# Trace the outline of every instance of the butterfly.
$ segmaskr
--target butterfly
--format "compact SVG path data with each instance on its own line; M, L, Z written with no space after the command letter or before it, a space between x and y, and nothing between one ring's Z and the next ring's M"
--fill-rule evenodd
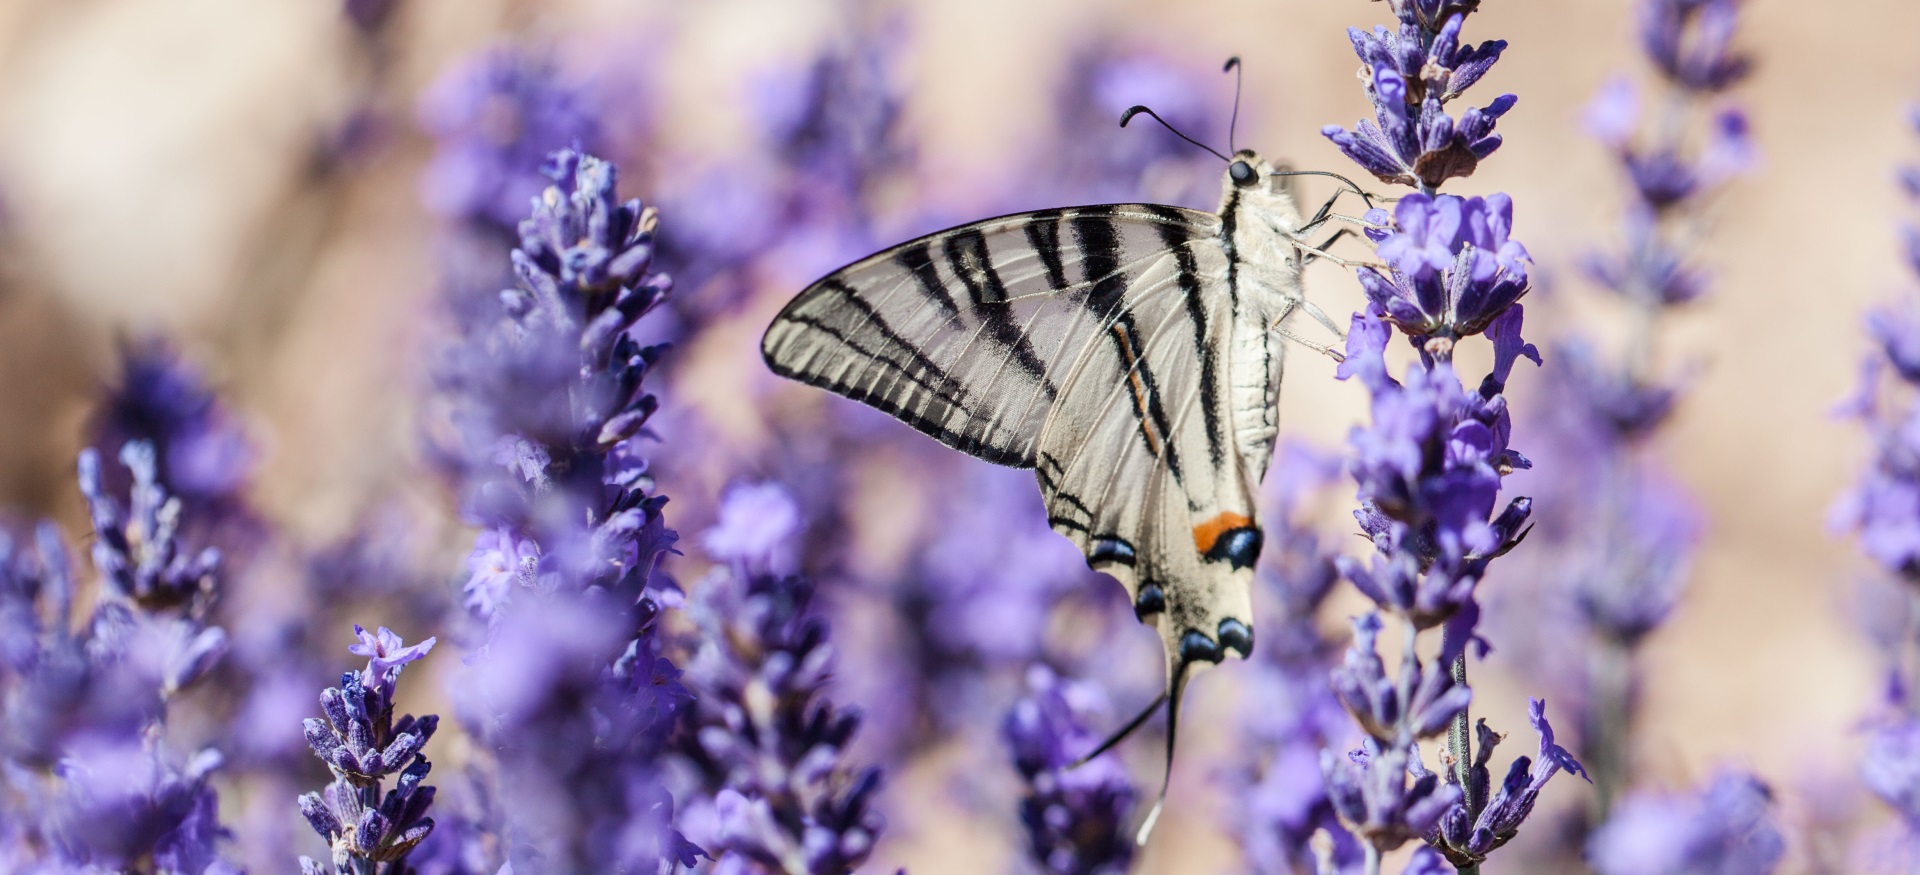
M1089 565L1123 584L1140 621L1158 630L1167 658L1167 685L1159 699L1085 758L1107 750L1168 703L1167 769L1170 776L1180 697L1193 671L1253 652L1251 586L1263 539L1254 504L1278 431L1277 401L1289 340L1338 358L1338 352L1288 331L1288 318L1305 311L1338 334L1340 330L1304 297L1301 271L1309 258L1322 256L1346 229L1317 245L1304 236L1333 218L1331 200L1310 219L1303 217L1286 179L1304 172L1282 170L1248 149L1224 155L1182 134L1146 107L1132 107L1120 123L1145 112L1176 134L1228 162L1217 213L1152 204L1082 206L1006 215L939 231L875 253L813 282L780 312L763 336L762 355L773 372L873 406L953 448L993 463L1034 470L1053 528L1083 550ZM1157 804L1139 833L1143 842L1160 810Z

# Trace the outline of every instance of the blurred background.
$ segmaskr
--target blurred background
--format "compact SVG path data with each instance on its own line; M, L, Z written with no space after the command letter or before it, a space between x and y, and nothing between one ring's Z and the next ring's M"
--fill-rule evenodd
M801 559L833 605L843 699L869 712L864 755L889 767L888 831L873 871L972 872L1017 869L1016 777L990 739L1030 660L1068 667L1100 646L1114 722L1152 695L1161 671L1155 640L1045 524L1029 476L958 457L880 415L774 379L759 362L758 336L782 303L824 271L908 236L984 215L1076 203L1140 200L1215 207L1219 163L1149 125L1115 126L1124 106L1147 102L1202 141L1223 144L1234 84L1219 65L1236 53L1246 65L1237 142L1306 169L1354 170L1318 130L1369 114L1344 28L1386 22L1384 4L1350 0L1179 3L979 0L963 3L209 0L14 0L0 5L0 505L85 530L71 469L103 390L121 380L121 347L164 338L219 393L257 449L249 501L259 514L313 550L378 531L410 532L399 565L448 602L470 540L424 450L448 295L505 277L505 235L539 186L538 157L574 141L620 164L623 193L661 207L661 265L676 275L675 303L650 329L677 343L663 380L655 467L681 533L705 530L727 483L776 479L793 492L806 520ZM1854 385L1865 307L1903 293L1893 169L1916 153L1905 115L1920 94L1920 6L1881 1L1815 14L1804 4L1756 0L1744 5L1740 42L1758 64L1743 92L1759 163L1714 200L1693 257L1714 274L1713 292L1662 327L1661 363L1687 395L1651 454L1697 505L1704 526L1680 607L1647 644L1635 784L1682 788L1727 765L1754 770L1774 786L1798 871L1819 871L1823 836L1885 819L1849 789L1880 678L1856 593L1869 568L1826 517L1870 454L1865 432L1831 412ZM1604 82L1642 72L1627 0L1488 0L1466 35L1512 44L1480 91L1518 93L1501 150L1451 192L1512 194L1516 231L1537 262L1529 338L1574 330L1619 340L1620 321L1593 301L1577 266L1585 252L1615 244L1626 187L1582 117ZM1144 871L1231 871L1239 858L1223 824L1236 801L1218 763L1242 752L1230 727L1244 691L1229 668L1195 684L1188 757ZM1571 696L1525 664L1540 645L1500 639L1531 622L1524 603L1490 595L1488 666L1476 678L1475 713L1525 737L1525 698ZM1285 437L1332 453L1367 410L1360 387L1334 381L1331 361L1299 354L1281 405ZM1322 264L1309 275L1309 295L1340 320L1364 300L1350 276ZM1558 403L1526 366L1511 384L1517 447L1529 453L1528 418ZM1350 486L1339 483L1306 511L1346 549ZM1541 541L1532 560L1488 582L1489 591L1546 585L1554 543ZM274 604L299 575L260 573L243 599ZM241 795L226 803L297 826L291 803ZM1155 742L1126 751L1144 795L1158 779ZM1538 860L1554 859L1550 817L1521 835ZM1337 639L1358 600L1335 596L1320 621ZM1586 786L1556 782L1543 806L1578 810ZM692 546L671 572L692 582L705 562Z

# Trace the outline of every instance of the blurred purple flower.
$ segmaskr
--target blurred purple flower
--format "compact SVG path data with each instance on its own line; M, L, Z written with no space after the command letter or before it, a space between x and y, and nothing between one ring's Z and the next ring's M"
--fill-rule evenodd
M181 609L201 613L215 594L222 556L211 546L195 553L183 549L178 540L183 505L159 481L154 445L135 441L121 447L120 462L134 475L126 506L106 491L98 452L90 448L81 452L78 464L80 487L90 509L96 537L92 558L114 594L150 610Z
M434 638L409 647L385 626L371 634L356 624L353 629L360 642L348 648L352 653L370 658L367 670L344 673L340 687L328 688L320 698L323 717L304 719L304 736L316 756L326 763L334 778L322 791L306 793L299 798L299 811L330 847L330 867L303 856L300 861L304 875L359 875L376 871L405 873L407 855L434 830L434 820L426 815L438 791L423 783L432 766L421 752L438 727L438 716L394 716L394 694L403 666L425 655L433 646ZM390 790L382 785L388 776L396 779Z
M1060 678L1047 666L1037 663L1026 672L1026 693L1007 713L1000 733L1012 752L1014 764L1027 784L1027 792L1020 802L1020 818L1026 829L1027 851L1044 871L1061 875L1119 875L1128 871L1135 848L1128 821L1137 796L1126 769L1111 750L1083 764L1073 765L1101 741L1085 725L1089 719L1109 716L1105 691L1093 681Z
M655 568L676 538L660 514L666 497L656 494L638 445L657 403L643 383L664 347L642 345L632 337L635 323L664 299L671 282L652 272L654 213L636 202L616 200L616 171L600 159L565 150L550 155L543 170L554 183L533 199L512 257L517 286L501 293L491 319L474 321L441 379L458 433L447 453L466 475L464 514L483 529L468 560L467 606L487 622L485 641L457 680L456 699L462 720L493 754L486 778L498 810L475 830L491 832L505 863L576 871L651 870L667 863L689 866L700 852L674 828L674 801L661 780L659 757L690 698L674 665L664 657L657 622L678 591Z
M152 446L134 441L122 452L134 474L129 514L100 482L97 454L89 449L80 463L81 486L94 511L95 568L105 582L92 614L74 629L75 585L65 546L52 523L39 525L31 551L17 546L11 533L0 534L0 760L8 790L0 799L0 841L16 845L8 852L24 871L116 870L146 864L159 873L235 873L216 846L230 836L217 820L217 804L206 778L224 759L217 749L207 748L181 762L165 744L168 707L177 693L204 678L227 651L226 632L199 620L219 561L177 561L181 505L158 484Z
M1645 636L1664 623L1682 595L1702 525L1699 512L1677 487L1658 478L1651 472L1618 472L1604 500L1588 510L1587 520L1596 535L1569 555L1565 563L1578 605L1591 631L1603 638L1628 647L1637 646Z
M242 487L254 467L257 453L238 422L207 387L201 375L164 341L150 339L124 342L120 348L121 371L116 385L109 387L90 426L94 446L119 447L136 440L154 447L156 480L185 504L190 516L202 519L235 511ZM108 470L104 476L110 489L127 489L127 476Z
M1620 802L1617 813L1594 833L1587 847L1587 860L1600 875L1763 875L1773 872L1784 854L1785 840L1770 819L1771 791L1755 777L1738 773L1720 775L1696 795L1651 794L1632 796Z
M422 180L422 198L432 210L445 218L511 235L533 200L546 186L539 171L550 152L568 147L598 149L600 129L589 92L565 81L556 66L529 50L502 44L479 51L445 73L424 94L417 109L420 121L438 144Z
M792 571L793 562L788 547L801 528L800 508L786 489L776 482L757 484L740 483L729 487L723 497L716 525L702 535L702 545L711 557L719 561L742 562L760 561L769 564L765 570L779 573Z
M1578 420L1569 426L1598 437L1606 444L1636 441L1649 435L1666 422L1673 409L1678 392L1674 387L1653 382L1644 377L1611 367L1585 338L1573 337L1563 341L1552 350L1557 367L1547 372L1548 380L1555 385L1554 396L1565 401L1564 410Z
M1860 764L1861 781L1897 814L1910 832L1920 829L1920 720L1904 716L1880 722L1870 733L1866 753Z
M1911 385L1920 386L1920 307L1909 305L1901 307L1880 307L1869 310L1865 318L1867 333L1878 346L1877 352L1902 380ZM1920 275L1920 266L1916 266L1915 273Z
M1744 56L1734 51L1731 44L1738 22L1739 0L1646 0L1640 10L1640 36L1644 53L1662 74L1678 87L1703 94L1711 94L1726 90L1744 79L1751 70L1751 62Z
M1703 295L1708 284L1705 273L1686 265L1683 253L1660 236L1652 214L1647 209L1636 208L1628 210L1626 218L1626 246L1617 253L1590 253L1583 265L1588 276L1604 288L1628 300L1669 308L1690 302Z
M688 663L687 681L695 696L694 722L686 750L713 796L717 832L706 844L727 870L825 875L851 872L866 860L884 823L873 804L882 780L878 767L853 768L845 754L860 723L859 712L829 703L823 695L831 676L833 659L828 622L812 606L814 587L806 578L777 575L767 570L785 545L763 537L753 552L735 556L733 566L716 568L695 590L688 609L699 631L700 649ZM764 504L769 492L754 496L736 488L732 499Z
M1639 93L1631 80L1621 77L1608 81L1588 105L1584 118L1588 132L1604 144L1618 148L1626 145L1634 137L1640 117Z
M217 751L203 750L178 767L168 761L161 750L138 740L79 737L54 772L59 789L49 805L39 811L56 849L55 860L78 869L95 866L111 870L128 868L150 855L158 866L177 865L156 870L165 873L237 873L241 871L219 858L215 845L231 836L217 821L215 796L206 779L223 762Z

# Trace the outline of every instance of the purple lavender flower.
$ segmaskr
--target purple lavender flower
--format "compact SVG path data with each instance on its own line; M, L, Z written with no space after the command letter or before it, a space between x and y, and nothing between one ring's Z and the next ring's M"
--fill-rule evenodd
M1437 336L1452 339L1480 333L1528 291L1529 255L1519 242L1510 238L1512 202L1502 193L1484 199L1414 193L1403 197L1396 206L1389 233L1378 240L1377 253L1391 267L1385 272L1368 266L1357 273L1369 299L1386 314L1387 320L1409 337ZM1369 214L1369 222L1386 225L1384 209Z
M1135 847L1128 822L1137 795L1125 767L1112 751L1105 752L1083 764L1073 765L1101 740L1086 727L1089 719L1108 715L1105 691L1092 681L1061 678L1044 665L1035 665L1026 672L1027 692L1006 715L1000 732L1028 789L1020 804L1020 818L1026 829L1028 851L1045 871L1059 875L1118 875L1128 871Z
M1904 359L1910 347L1920 343L1920 320L1912 319L1906 310L1884 308L1869 312L1866 323L1879 348L1866 369L1859 400L1849 405L1851 411L1870 426L1876 441L1875 463L1833 509L1832 519L1835 527L1857 533L1862 551L1887 570L1909 582L1920 581L1920 405L1891 410L1882 403L1881 373L1889 369L1909 385L1920 385L1910 377Z
M1518 100L1513 94L1502 94L1484 107L1468 107L1456 121L1444 108L1487 73L1507 45L1503 40L1464 47L1459 40L1464 20L1478 3L1427 3L1410 0L1393 4L1402 24L1397 33L1378 27L1371 33L1354 28L1349 31L1375 113L1373 120L1362 119L1353 131L1330 125L1321 130L1347 156L1385 182L1416 187L1429 195L1448 179L1468 176L1501 145L1502 137L1493 131L1497 122Z
M1856 533L1861 550L1899 584L1898 604L1877 604L1862 624L1878 646L1885 665L1885 704L1871 720L1867 752L1860 764L1860 780L1899 817L1892 853L1910 867L1920 849L1920 797L1913 779L1920 769L1920 700L1915 699L1913 613L1920 586L1920 394L1920 311L1910 299L1870 310L1864 322L1874 350L1863 362L1860 387L1840 411L1865 423L1876 441L1872 465L1832 511L1835 527ZM1920 277L1920 227L1909 221L1901 226L1910 271ZM1910 205L1920 203L1919 169L1902 167L1900 173ZM1889 585L1881 598L1890 601L1897 596ZM1920 131L1920 114L1912 114L1909 122ZM1888 371L1897 378L1892 382L1883 378Z
M1513 307L1493 333L1500 347L1495 370L1476 393L1465 392L1448 362L1437 363L1431 370L1411 367L1404 385L1386 376L1380 310L1355 315L1342 375L1359 375L1373 393L1373 425L1353 431L1351 472L1360 485L1357 521L1378 548L1369 568L1349 556L1338 560L1342 574L1384 608L1404 613L1421 629L1437 627L1473 600L1473 591L1489 560L1510 550L1523 535L1531 501L1517 497L1495 515L1497 497L1504 473L1531 464L1505 444L1512 426L1501 388L1514 360L1522 356L1538 359L1536 350L1518 339L1523 308Z
M1493 125L1517 100L1510 94L1463 112L1457 125L1444 108L1485 75L1507 46L1503 41L1462 47L1460 31L1478 0L1393 0L1400 30L1349 31L1376 115L1350 132L1334 126L1322 129L1349 157L1384 181L1415 187L1393 210L1370 210L1365 235L1387 267L1358 269L1370 308L1355 315L1337 377L1359 378L1371 395L1372 424L1351 432L1349 470L1358 485L1356 519L1375 549L1369 562L1341 556L1335 565L1380 611L1359 618L1344 663L1332 671L1332 690L1366 736L1364 746L1343 758L1323 750L1322 771L1335 812L1363 845L1365 872L1378 873L1384 853L1418 837L1466 874L1515 834L1545 782L1563 768L1584 771L1553 739L1538 705L1531 716L1544 739L1538 767L1522 758L1496 793L1486 768L1496 734L1469 721L1468 654L1489 647L1476 631L1481 613L1478 588L1490 562L1516 547L1526 535L1533 502L1524 496L1499 505L1505 476L1532 463L1508 445L1513 425L1504 390L1518 359L1542 360L1521 335L1530 256L1512 234L1513 203L1506 195L1467 198L1436 193L1445 180L1470 175L1502 142ZM1470 392L1455 373L1453 355L1458 341L1483 332L1493 346L1493 367ZM1395 328L1419 351L1420 360L1400 382L1389 373L1384 354ZM1381 612L1395 620L1405 651L1391 677L1375 647L1384 623ZM1447 735L1446 775L1429 772L1419 756L1417 741ZM1424 661L1415 645L1421 631L1443 629L1438 660ZM1414 870L1436 866L1428 853Z
M1503 737L1487 728L1484 720L1476 724L1477 744L1474 763L1469 773L1472 797L1487 800L1477 816L1470 820L1466 805L1456 805L1443 816L1437 829L1442 841L1435 844L1454 865L1462 867L1473 865L1513 838L1535 805L1540 793L1553 776L1563 770L1590 780L1581 764L1564 748L1555 742L1554 732L1546 718L1543 700L1529 700L1529 721L1540 738L1537 758L1521 756L1513 760L1500 787L1491 788L1488 766L1492 751Z
M1539 490L1553 509L1540 519L1556 604L1534 609L1526 625L1544 638L1540 650L1564 649L1566 639L1591 643L1578 666L1562 667L1557 681L1571 690L1582 756L1592 767L1596 793L1591 819L1598 823L1632 777L1627 773L1639 686L1638 646L1666 621L1681 597L1701 522L1688 500L1640 452L1670 419L1681 397L1677 381L1655 368L1658 325L1667 313L1704 295L1710 279L1691 259L1689 228L1707 199L1753 162L1751 139L1739 108L1715 102L1747 69L1728 52L1737 4L1715 0L1642 0L1643 52L1662 78L1657 119L1648 119L1639 93L1622 79L1609 84L1587 111L1589 128L1616 159L1631 200L1623 216L1623 244L1585 257L1586 274L1624 307L1626 344L1606 355L1591 341L1572 336L1557 342L1552 393L1564 402L1539 417L1547 432ZM1534 664L1551 673L1552 658Z
M164 341L150 339L124 343L120 349L121 373L95 413L91 429L96 446L119 447L136 440L153 446L156 481L181 500L192 517L200 518L232 511L255 462L255 452L239 423L206 386L200 374ZM111 470L104 472L109 489L126 489L128 478Z
M831 677L833 656L826 619L812 608L813 585L803 577L781 577L768 570L785 544L761 538L754 552L737 554L700 583L688 610L700 630L700 648L688 664L687 680L695 695L694 728L686 751L714 795L715 834L706 843L727 871L759 871L829 875L850 872L865 862L884 823L872 804L882 781L878 767L855 769L846 762L846 751L861 722L858 712L826 702L823 693ZM769 485L731 490L721 520L769 505ZM732 533L725 528L709 531L707 541L734 547Z
M1883 722L1874 728L1869 738L1866 754L1861 763L1860 773L1862 782L1897 814L1909 832L1920 830L1920 722L1904 716Z
M217 751L203 750L181 766L171 762L164 751L134 739L79 738L54 772L59 790L40 813L59 861L78 867L89 865L112 869L129 867L151 854L162 873L236 873L240 870L218 858L216 844L230 837L216 819L216 796L206 781L222 761Z
M1675 406L1678 389L1610 366L1589 341L1576 337L1562 341L1551 350L1556 364L1547 377L1555 385L1553 396L1567 400L1562 410L1572 419L1563 426L1582 435L1599 438L1599 451L1648 437L1664 424Z
M551 155L544 169L554 183L535 199L512 256L517 287L501 293L489 319L477 321L443 377L458 437L446 451L466 474L464 514L483 530L468 561L467 605L488 624L485 643L462 674L456 697L463 721L493 754L488 780L498 816L477 825L491 832L507 863L575 871L651 870L667 863L690 866L700 853L674 826L675 803L662 781L659 758L690 698L661 642L656 623L679 592L654 569L677 536L666 527L639 442L657 403L643 382L664 347L642 345L632 336L635 323L663 299L671 282L651 270L654 218L638 201L617 202L615 169L597 158L564 150Z
M467 602L487 617L517 590L609 586L633 596L646 587L655 557L674 540L658 516L665 497L648 495L652 483L635 445L658 404L642 383L665 347L640 345L629 330L667 294L669 279L649 272L654 218L636 201L616 202L614 168L598 159L562 150L545 167L555 184L537 201L533 217L520 224L521 246L512 254L519 287L501 293L496 321L477 330L442 377L454 398L460 445L452 449L471 471L465 511L471 522L488 527L471 560Z
M304 720L305 737L316 756L326 763L334 778L322 791L301 795L299 810L330 848L330 867L303 856L300 864L305 875L356 875L379 872L405 875L407 855L433 831L434 821L425 815L438 791L423 783L432 766L421 752L438 727L437 715L394 717L394 695L403 667L425 656L435 643L433 637L410 647L383 626L376 635L354 625L359 642L348 650L370 659L366 670L344 673L340 687L325 689L320 699L323 717ZM389 776L396 780L390 790L382 785Z
M222 859L218 845L230 836L217 820L217 804L207 778L224 761L220 751L209 748L181 758L164 742L168 707L178 692L204 678L226 652L226 632L197 618L213 588L218 558L174 561L187 550L179 543L180 503L156 483L152 446L135 441L122 453L134 470L130 515L100 482L97 454L89 450L81 461L81 484L96 517L94 563L104 582L100 601L78 629L73 626L74 582L65 547L52 524L40 524L31 550L17 547L10 532L0 539L0 737L0 765L8 776L0 838L17 844L12 853L24 871L119 869L148 864L158 873L237 872Z
M1649 471L1618 472L1602 506L1588 511L1598 537L1590 538L1568 558L1572 591L1589 629L1604 641L1630 648L1664 623L1681 597L1701 528L1699 514L1682 491Z
M600 130L586 90L566 83L554 65L527 50L508 45L498 45L478 52L450 70L428 89L418 107L419 120L439 144L422 180L422 198L438 215L475 226L495 229L508 237L545 186L539 171L550 152L568 147L597 148Z
M1771 791L1755 777L1742 774L1722 774L1696 795L1654 794L1630 797L1621 802L1617 815L1595 833L1587 847L1588 861L1600 875L1764 875L1775 869L1784 853L1784 839L1770 820Z
M90 448L81 453L78 466L81 491L88 500L96 536L92 557L114 595L133 601L148 610L182 609L197 613L204 611L215 590L221 559L219 551L210 547L193 554L182 550L178 537L183 505L160 483L154 445L133 441L122 448L119 460L134 476L126 507L106 491L98 452Z
M1751 70L1751 63L1731 47L1732 40L1738 24L1739 4L1734 0L1650 0L1641 6L1640 37L1645 55L1667 79L1684 89L1707 94L1723 91L1741 82Z
M648 598L636 610L595 591L580 597L524 595L496 619L484 650L472 658L458 679L456 702L463 722L491 751L493 761L482 792L495 801L495 817L480 823L515 866L547 865L569 871L652 870L667 860L686 867L701 852L676 830L676 804L663 782L659 760L691 698L676 667L657 652L659 605Z

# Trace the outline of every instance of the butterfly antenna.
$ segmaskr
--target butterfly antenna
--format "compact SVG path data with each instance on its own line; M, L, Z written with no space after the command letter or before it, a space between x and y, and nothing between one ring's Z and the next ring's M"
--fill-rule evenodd
M1154 805L1144 820L1136 836L1136 846L1145 846L1162 812L1170 784L1173 767L1176 738L1178 710L1186 681L1187 671L1191 662L1183 658L1176 668L1170 690L1165 697L1169 703L1167 731L1166 765L1162 788Z
M1226 62L1223 68L1223 72L1233 71L1236 75L1235 97L1230 121L1229 140L1229 151L1235 151L1235 135L1237 127L1237 116L1240 103L1243 80L1239 56L1232 56Z
M1227 156L1181 132L1152 110L1144 105L1135 105L1124 111L1120 118L1120 126L1124 128L1132 118L1139 114L1145 114L1151 116L1173 134L1227 162L1232 161Z
M1075 761L1066 768L1070 769L1077 768L1111 749L1142 726L1158 709L1167 699L1167 694L1162 691L1150 704L1128 723L1111 735L1093 750Z

